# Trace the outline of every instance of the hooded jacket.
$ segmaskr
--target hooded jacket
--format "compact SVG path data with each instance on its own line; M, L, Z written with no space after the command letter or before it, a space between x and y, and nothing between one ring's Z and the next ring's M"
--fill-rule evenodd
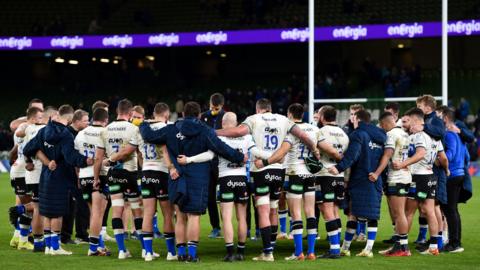
M73 136L64 124L50 120L46 127L41 129L38 133L24 148L23 152L26 157L34 157L39 149L46 155L49 160L55 160L57 166L54 171L50 171L47 166L42 166L42 171L39 186L39 202L40 214L50 218L54 218L66 215L68 211L69 197L69 193L73 187L74 180L76 177L74 167L87 167L86 158L75 150Z
M172 181L170 178L169 185L169 198L172 203L177 204L182 212L186 213L201 214L205 213L208 201L208 189L210 181L210 162L196 163L191 163L181 167L176 161L176 157L181 154L188 156L194 156L204 152L210 150L232 162L241 163L244 158L243 154L228 146L217 137L214 130L203 123L198 119L191 117L187 117L163 128L159 130L152 130L148 122L143 122L140 126L140 132L145 142L162 145L166 145L170 158L180 175L179 179Z
M375 171L383 154L384 144L387 138L385 132L381 129L371 124L360 122L358 128L353 131L350 136L350 143L348 148L344 155L344 158L335 166L340 172L344 171L348 168L351 168L350 178L348 184L348 189L351 200L351 211L354 216L374 220L378 220L380 216L380 212L382 193L382 180L380 176L376 182L372 182L368 179L369 173Z

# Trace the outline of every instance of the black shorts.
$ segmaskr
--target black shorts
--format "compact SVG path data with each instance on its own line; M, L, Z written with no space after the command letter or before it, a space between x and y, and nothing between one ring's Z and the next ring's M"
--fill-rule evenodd
M93 187L94 179L93 177L81 178L79 179L82 195L84 200L90 203L92 202L92 194L94 191L98 191L102 194L107 198L109 193L108 192L107 181L107 177L105 176L100 176L100 185L98 189L94 189Z
M249 194L247 184L247 180L246 176L226 176L224 177L220 177L218 181L219 185L219 201L225 203L229 202L242 203L247 203L249 199Z
M33 202L39 203L39 184L27 184L26 186L27 192L26 194L31 196Z
M285 170L281 169L267 169L267 170L256 172L252 172L251 175L253 179L254 183L255 191L254 189L255 196L262 196L269 195L270 199L274 201L279 200L283 185L285 176Z
M410 190L410 184L394 183L387 183L386 186L385 191L385 195L388 196L408 197Z
M140 193L137 182L137 176L138 176L137 172L132 172L122 169L110 169L107 176L108 178L109 193L112 195L119 194L123 194L125 198L135 198L140 197Z
M423 201L427 199L435 199L436 195L437 181L436 176L432 174L430 175L412 175L412 186L414 186L414 190L410 192L409 197L411 197L419 201Z
M155 198L161 201L168 200L168 182L169 176L167 173L160 171L155 171L149 170L142 172L141 183L141 193L143 199L148 199Z
M328 202L332 202L340 204L344 201L345 197L345 182L343 177L321 176L317 176L315 180L317 186L321 187L316 189L321 191L316 193L316 202L319 203Z
M288 193L300 195L302 195L309 192L315 192L315 177L312 175L288 175L287 177L289 178L288 185L286 189Z
M23 196L27 195L27 187L24 176L20 178L15 178L11 179L11 184L14 189L15 194L19 196Z

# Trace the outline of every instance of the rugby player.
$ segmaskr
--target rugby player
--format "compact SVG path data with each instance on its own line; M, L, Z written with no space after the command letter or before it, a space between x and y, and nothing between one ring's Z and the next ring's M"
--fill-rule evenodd
M408 246L408 225L405 213L406 200L411 182L411 175L407 167L398 171L393 168L392 162L397 161L401 162L408 158L409 140L409 136L402 128L397 126L395 116L389 112L385 112L379 117L380 125L387 133L387 140L385 146L383 155L379 165L375 172L369 174L370 181L376 181L383 171L388 167L387 177L385 181L387 201L391 212L391 216L395 225L394 246L385 253L386 256L411 256Z
M108 125L106 129L102 134L100 143L96 149L94 171L94 181L100 184L100 175L101 167L107 165L111 166L108 176L108 184L112 202L112 226L119 251L118 258L123 260L132 256L125 246L124 225L122 219L124 208L124 198L127 198L130 203L136 231L141 232L143 220L142 215L142 210L140 204L140 194L137 183L137 170L138 168L136 152L141 138L138 129L138 127L127 121L131 118L133 105L129 100L125 99L118 102L117 111L117 119ZM114 155L124 149L120 155ZM104 161L103 156L109 158ZM140 240L143 250L143 241Z
M92 165L79 170L79 178L83 199L87 202L90 209L89 242L90 244L87 256L103 256L110 255L108 251L105 247L104 242L100 233L102 228L103 215L107 204L108 191L107 182L107 171L105 167L101 169L99 177L100 182L94 182L94 170ZM101 135L104 131L108 123L108 112L100 108L93 111L92 124L79 132L75 139L75 148L86 157L95 158L97 146L102 144L101 139Z
M262 150L273 154L278 149L288 133L291 133L305 143L315 157L319 158L319 152L314 142L310 140L306 134L290 120L282 115L272 113L271 102L267 99L259 99L256 104L256 114L249 117L240 125L234 128L218 130L216 135L230 137L238 137L251 134L258 147ZM264 168L259 168L253 167L251 175L254 182L256 206L258 211L260 232L262 237L263 251L259 256L252 258L256 261L274 261L272 243L275 243L278 229L278 216L277 211L279 198L283 184L285 172L281 164L269 164L267 159L263 159Z
M438 234L438 222L435 213L435 200L437 180L433 172L433 166L438 155L441 159L445 160L446 158L443 152L443 146L440 141L435 141L423 131L424 117L422 110L414 108L406 113L410 119L410 130L412 133L412 145L409 147L414 147L415 151L414 155L403 161L392 161L394 170L401 170L410 166L410 170L412 174L412 185L409 196L413 196L418 203L427 220L430 234L430 243L427 249L421 251L421 254L432 255L439 255L438 242L442 238ZM416 209L412 207L407 213L408 220L411 221Z

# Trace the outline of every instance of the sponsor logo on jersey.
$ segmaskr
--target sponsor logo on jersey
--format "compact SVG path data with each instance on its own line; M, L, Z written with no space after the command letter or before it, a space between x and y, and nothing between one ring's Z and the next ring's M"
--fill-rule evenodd
M267 173L265 176L265 180L272 181L282 181L282 177L277 175L272 175L274 174Z
M294 184L290 186L291 190L296 191L303 191L303 187L302 185L298 185Z
M234 198L234 194L232 193L222 193L222 199L232 199Z
M232 188L241 187L246 187L246 182L239 182L241 181L235 182L231 180L230 179L227 183L227 186Z
M149 196L151 194L150 190L146 189L142 189L141 193L142 193L143 196Z
M257 193L264 193L269 192L269 187L267 186L265 187L257 187L256 190Z
M141 182L144 184L160 184L160 179L153 178L147 177L142 177Z

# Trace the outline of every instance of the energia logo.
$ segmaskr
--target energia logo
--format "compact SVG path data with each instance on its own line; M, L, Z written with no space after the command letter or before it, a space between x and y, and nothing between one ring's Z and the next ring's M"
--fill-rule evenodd
M413 24L405 24L393 25L388 27L387 32L389 36L399 36L403 37L408 36L409 38L413 38L417 35L422 35L423 33L423 25L419 24L416 22Z
M72 37L62 36L64 37L52 38L50 41L50 45L54 48L58 47L65 48L74 49L77 47L83 47L84 45L84 40L82 37L76 36Z
M290 30L285 30L281 32L281 39L284 40L291 40L304 42L304 41L308 40L309 36L309 30L308 28L300 29L295 28Z
M158 45L170 47L171 46L174 44L178 44L180 40L180 36L174 33L170 33L172 34L163 34L153 35L149 36L148 40L149 44L154 45Z
M115 36L108 36L103 38L102 41L103 46L108 47L117 47L124 48L133 44L133 38L127 34L123 36L113 35Z
M480 23L475 20L472 20L467 22L461 21L454 22L448 24L448 33L454 33L461 34L470 35L474 33L480 32Z
M224 31L220 31L218 32L210 32L198 34L196 36L196 42L199 43L204 43L218 45L227 42L228 38L228 34L223 32Z
M29 48L32 47L32 39L30 38L25 37L21 38L9 37L11 38L0 38L0 48L10 48L14 49L21 50L25 48Z
M363 27L362 25L358 25L358 26L352 28L352 27L348 26L340 28L335 28L332 33L332 36L336 39L342 38L346 39L350 39L357 40L362 37L366 37L368 32L367 28Z

